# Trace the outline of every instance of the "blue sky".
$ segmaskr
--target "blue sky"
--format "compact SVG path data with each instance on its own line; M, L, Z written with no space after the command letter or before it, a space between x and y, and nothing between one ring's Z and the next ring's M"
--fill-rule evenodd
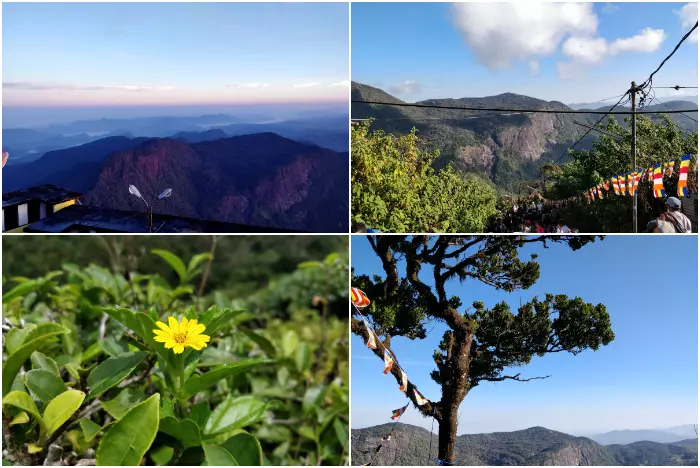
M621 94L629 88L631 81L643 82L697 20L697 4L673 3L519 4L494 3L465 3L458 6L447 3L352 3L352 80L381 88L408 102L431 98L452 98L484 96L510 92L569 103L592 102ZM691 41L687 41L655 77L654 84L658 86L698 86L697 30ZM676 91L658 90L656 96L682 95ZM697 90L686 90L688 94L697 95Z
M348 90L349 8L347 3L80 3L4 3L3 7L3 106L124 105L219 104L265 102L318 102L346 100Z
M541 426L578 435L599 433L619 429L661 428L694 423L698 412L698 295L697 236L610 236L573 253L566 245L554 245L545 250L538 246L526 246L520 253L538 252L541 269L540 280L528 290L507 294L473 281L450 283L446 293L459 296L465 305L480 299L488 308L505 299L514 311L520 303L547 292L579 296L588 302L606 304L616 339L608 346L574 356L566 352L534 358L530 364L517 370L524 377L551 375L549 379L526 382L483 383L470 392L462 404L459 433L509 431ZM351 427L358 428L390 422L391 410L406 405L407 399L398 389L394 379L382 374L383 363L366 348L361 338L353 334L351 349L352 375ZM446 327L437 322L427 339L413 341L398 337L392 338L392 347L405 371L427 399L440 399L440 389L428 376L433 367L432 356ZM352 236L352 265L356 273L383 274L380 263L363 236ZM411 408L402 416L402 422L430 428L430 421ZM430 282L430 273L426 271L424 281Z

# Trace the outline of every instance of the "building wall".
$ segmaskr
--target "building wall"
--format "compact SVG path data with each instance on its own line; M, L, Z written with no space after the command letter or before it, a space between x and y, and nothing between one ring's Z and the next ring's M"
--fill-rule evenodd
M9 206L3 208L2 226L2 232L17 232L19 228L43 219L47 216L64 208L76 204L75 200L69 200L59 204L49 205L38 200L30 200L29 202L17 205ZM23 229L19 229L21 232Z

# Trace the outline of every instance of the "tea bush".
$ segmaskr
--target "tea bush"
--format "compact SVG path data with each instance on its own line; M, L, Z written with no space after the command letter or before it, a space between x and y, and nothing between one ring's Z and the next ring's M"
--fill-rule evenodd
M178 284L170 284L162 275L130 271L126 276L96 264L81 267L68 263L39 277L3 277L3 465L348 465L348 392L347 253L329 255L324 261L303 263L293 273L271 278L267 286L235 299L218 289L201 298L198 294L215 259L209 251L184 260L167 250L154 249L149 253L169 265L176 275Z

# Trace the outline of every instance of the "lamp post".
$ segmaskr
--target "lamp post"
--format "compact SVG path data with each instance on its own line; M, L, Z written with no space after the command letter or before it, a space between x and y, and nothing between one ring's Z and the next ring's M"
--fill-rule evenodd
M151 206L144 198L141 194L139 190L133 185L129 185L128 189L130 193L143 201L147 208L147 216L149 232L150 234L152 231L152 210ZM173 191L171 188L166 188L156 199L164 199L170 197Z

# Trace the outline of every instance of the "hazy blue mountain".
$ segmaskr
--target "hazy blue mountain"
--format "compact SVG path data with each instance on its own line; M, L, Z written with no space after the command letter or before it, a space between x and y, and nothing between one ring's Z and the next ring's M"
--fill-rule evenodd
M668 443L675 442L681 439L688 439L696 437L695 429L693 425L684 425L670 428L660 429L630 430L618 430L590 436L590 438L603 445L620 444L628 444L641 441L648 441L662 443Z
M455 446L458 466L609 466L670 465L697 466L698 438L666 444L651 442L636 442L632 444L604 446L588 438L575 436L541 427L533 427L525 430L482 434L466 434L457 437ZM432 464L428 459L437 457L437 435L433 434L432 439L429 431L412 425L397 424L393 431L391 441L384 444L377 454L374 450L381 443L380 439L391 430L392 424L351 430L352 465L359 465L371 461L373 465L393 465L424 466Z

